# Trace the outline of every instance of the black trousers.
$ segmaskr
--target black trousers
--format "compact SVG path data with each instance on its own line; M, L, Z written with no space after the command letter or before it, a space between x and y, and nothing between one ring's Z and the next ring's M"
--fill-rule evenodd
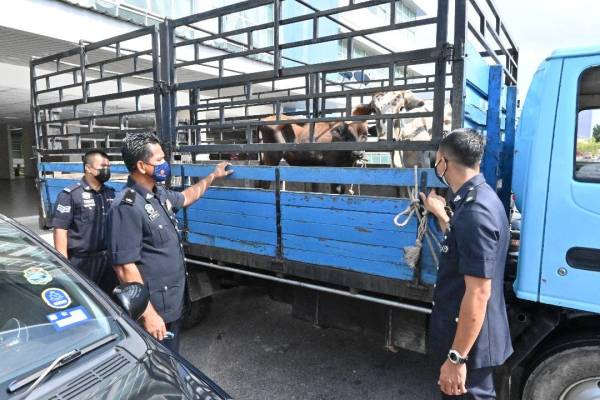
M107 251L102 253L90 256L84 255L72 255L69 259L72 265L100 287L100 288L111 297L113 289L118 285L118 280L116 274L113 269L111 261Z
M454 396L449 396L442 393L442 400L492 400L496 399L496 394L494 386L493 367L487 367L489 368L469 369L467 371L467 377L466 386L468 393L464 395Z
M170 350L175 353L179 354L180 340L181 336L181 332L182 318L172 322L166 323L166 327L167 331L172 333L174 335L172 339L165 339L160 342L162 344Z

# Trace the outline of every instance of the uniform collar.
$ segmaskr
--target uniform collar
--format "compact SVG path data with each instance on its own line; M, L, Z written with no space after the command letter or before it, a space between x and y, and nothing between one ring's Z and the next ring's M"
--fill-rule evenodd
M129 175L127 183L127 186L133 189L134 190L146 200L148 200L155 197L155 195L154 191L149 191L144 187L140 185L130 176ZM155 189L156 191L156 187L155 185Z
M468 197L470 191L471 191L485 182L485 178L482 174L478 174L463 184L459 190L451 198L450 204L453 209L458 208L463 202L466 197Z

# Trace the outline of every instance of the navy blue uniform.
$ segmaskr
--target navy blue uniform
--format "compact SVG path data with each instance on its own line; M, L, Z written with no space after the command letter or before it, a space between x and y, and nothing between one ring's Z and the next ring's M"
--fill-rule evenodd
M82 177L80 182L65 188L57 197L51 227L68 230L67 250L69 259L72 265L81 271L108 293L116 286L117 282L108 251L107 222L108 211L115 196L115 190L111 187L104 185L96 192Z
M185 199L182 193L165 189L161 186L156 186L155 192L150 192L136 183L130 178L125 189L117 195L109 214L110 234L110 247L114 266L135 263L150 294L150 301L167 325L167 330L176 333L174 340L165 340L164 344L177 351L179 336L176 332L183 313L184 306L186 277L182 239L177 225L176 212L183 207Z
M434 296L433 310L430 321L430 350L433 356L440 360L444 360L454 341L462 298L465 293L465 275L482 278L492 279L491 293L481 331L468 356L467 367L469 371L466 382L470 395L477 399L495 399L492 376L492 367L502 365L512 352L512 348L503 289L505 264L509 243L509 230L508 219L503 206L493 189L485 183L483 175L477 175L463 185L453 197L450 203L453 213L449 223L450 227L444 239Z

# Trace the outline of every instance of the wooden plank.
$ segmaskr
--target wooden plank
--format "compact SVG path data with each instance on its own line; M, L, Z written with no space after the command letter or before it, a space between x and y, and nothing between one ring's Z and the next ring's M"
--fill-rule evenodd
M414 172L412 169L396 168L350 168L316 167L280 167L280 175L282 181L286 181L310 183L329 183L352 184L375 185L410 186L414 185ZM422 172L425 172L427 179L426 183L427 187L445 187L435 176L433 169L427 168L418 170L419 181Z
M260 231L276 232L276 224L275 215L271 218L255 216L250 216L232 213L191 209L187 209L187 217L189 221L201 222L226 226L245 228Z
M413 276L413 270L408 267L402 267L389 263L373 261L367 261L347 256L336 256L324 257L323 253L319 253L303 250L290 248L284 250L284 258L291 260L307 263L334 267L374 275L403 280L410 280Z
M282 234L288 234L325 239L338 240L354 243L376 245L386 245L390 247L402 249L406 246L413 245L416 238L416 233L404 232L402 230L394 231L388 231L369 229L362 227L354 227L334 226L326 224L292 221L283 220L281 224L282 226Z
M364 196L336 195L300 192L281 192L281 204L291 206L318 208L359 211L376 213L391 214L396 214L405 210L409 203L408 199L399 199Z
M375 230L392 231L400 230L413 233L417 231L417 221L413 218L405 227L400 228L393 224L393 220L396 215L395 213L383 213L361 212L356 211L289 206L281 206L282 220L289 220L307 222L321 223L338 226L345 226L362 227Z
M276 248L273 246L256 243L249 243L242 241L237 241L220 237L194 233L189 233L187 242L190 244L198 244L246 252L274 257L276 253Z
M188 224L189 233L200 234L223 238L242 242L248 245L257 244L276 245L277 240L275 232L261 231L250 229L226 226L217 224L213 224L191 221Z
M247 179L256 180L275 181L275 171L276 167L256 166L247 166L235 165L230 167L235 171L225 179ZM183 168L183 173L185 176L204 177L211 173L216 165L212 164L199 165L201 164L192 165L194 164L181 164Z
M205 198L225 200L246 202L259 203L275 204L275 192L269 190L246 188L236 188L212 186L207 190L203 196Z
M202 210L222 212L227 212L251 216L274 217L275 215L275 204L271 205L258 203L248 203L237 201L219 200L207 198L202 198L187 208L190 210Z
M496 189L498 180L498 169L500 161L501 142L500 137L500 101L502 81L502 66L496 65L489 67L489 84L488 103L486 127L486 143L485 150L481 166L482 172L485 177L487 182L492 188Z
M400 266L407 266L404 262L404 253L403 249L384 246L379 246L347 242L336 240L325 239L295 235L283 234L283 245L284 249L290 248L309 251L322 254L325 259L331 256L346 256L350 255L355 258L367 261L378 261L391 263Z
M60 162L42 162L41 167L42 171L49 172L64 172L83 173L83 166L81 162L70 163ZM111 173L122 173L127 174L129 173L127 169L124 164L111 163Z

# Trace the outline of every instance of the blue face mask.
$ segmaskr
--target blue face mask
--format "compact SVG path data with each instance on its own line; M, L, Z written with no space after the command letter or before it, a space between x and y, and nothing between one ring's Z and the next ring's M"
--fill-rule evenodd
M153 165L154 169L152 176L156 183L157 182L164 182L170 177L171 173L170 165L167 161L163 161L161 164ZM149 164L147 165L151 165L153 164Z

